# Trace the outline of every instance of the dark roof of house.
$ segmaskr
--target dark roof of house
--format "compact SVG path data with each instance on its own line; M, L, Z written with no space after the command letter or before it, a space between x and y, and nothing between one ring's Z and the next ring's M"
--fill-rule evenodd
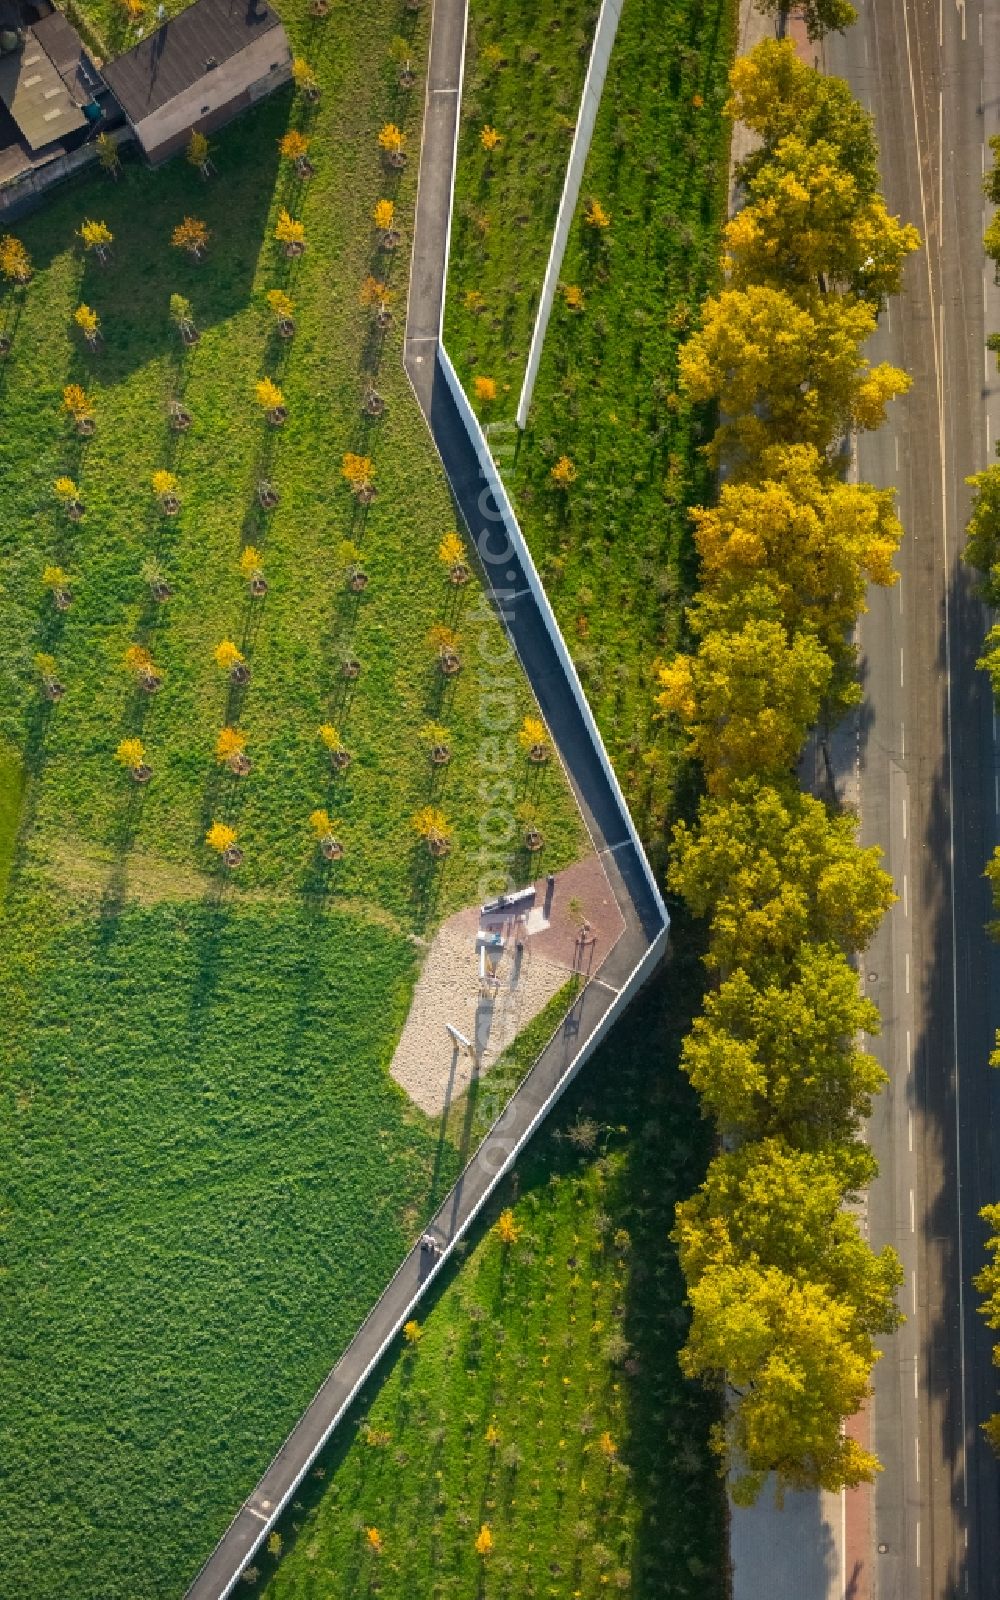
M104 90L101 78L84 47L78 34L61 11L55 10L32 25L32 30L66 85L72 98L82 105Z
M139 122L199 81L207 72L240 52L258 37L281 26L279 18L265 0L194 0L186 9L164 23L124 55L102 68L105 80L132 123Z
M0 98L11 114L31 150L36 152L87 123L71 96L64 81L32 28L26 28L23 47L17 51L0 56Z

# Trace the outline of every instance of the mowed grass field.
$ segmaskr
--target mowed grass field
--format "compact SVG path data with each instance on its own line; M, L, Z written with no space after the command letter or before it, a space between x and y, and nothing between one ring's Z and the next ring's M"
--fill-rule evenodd
M179 1594L397 1264L460 1159L447 1131L412 1111L386 1072L426 941L440 916L482 894L484 873L533 876L515 821L501 838L480 831L482 681L511 695L510 755L518 798L532 794L546 839L541 869L574 860L585 840L557 763L530 778L516 750L516 723L534 704L475 585L451 589L436 552L455 519L440 469L401 369L400 354L422 91L397 91L393 40L404 34L421 72L426 21L385 0L367 0L313 22L302 5L282 8L294 45L314 66L323 94L314 108L284 90L213 141L214 177L206 184L182 158L152 173L131 159L117 184L97 173L65 187L15 230L33 256L34 281L0 304L14 350L0 366L0 894L0 1159L5 1270L0 1365L0 1474L7 1522L0 1595L48 1600L155 1600ZM434 865L410 827L414 811L430 801L443 808L455 834L451 856ZM395 325L380 344L358 287L373 269L391 276ZM340 476L345 450L372 455L379 496L362 515ZM244 729L253 771L237 779L215 763L214 741L225 722ZM227 878L202 842L213 818L236 827L246 860ZM315 176L301 184L278 158L277 139L291 125L309 132ZM370 213L379 196L395 198L403 245L391 260L377 254ZM464 669L444 682L425 636L440 621L460 632ZM80 440L59 408L66 383L85 385L97 420L93 439ZM376 133L390 119L409 132L409 164L397 179L381 167ZM149 648L164 681L156 696L140 696L121 662L134 642ZM347 850L343 862L323 864L307 825L313 808L328 808ZM199 264L169 246L171 230L188 213L208 224L208 254ZM115 236L108 266L85 259L75 233L85 217L105 220ZM141 736L154 778L139 790L113 759L122 737ZM271 236L281 205L306 224L307 253L291 263ZM212 658L223 638L241 646L252 682L236 697ZM253 394L263 375L282 386L289 415L281 431L266 428ZM433 778L420 731L430 717L448 725L454 759ZM237 561L247 543L263 550L269 593L252 603ZM167 314L172 292L190 298L201 342L185 352ZM279 286L296 300L294 340L278 340L264 294ZM37 651L54 654L67 693L56 705L42 700L33 663ZM338 777L316 735L322 721L336 724L355 759ZM160 516L149 479L161 467L178 475L180 515ZM360 546L369 588L348 594L338 547L348 537ZM40 578L51 562L69 571L74 604L57 614ZM104 344L91 356L70 319L82 301L100 313ZM73 523L57 507L52 484L63 473L77 480L86 515ZM173 592L157 606L141 571L155 557ZM369 379L388 401L385 417L369 423L360 406ZM178 398L194 420L183 436L168 428L168 401ZM261 475L278 486L281 504L265 515L255 497ZM345 653L362 663L353 683L340 676Z
M582 292L581 310L557 293L526 432L495 431L493 441L521 521L633 811L657 861L679 775L679 757L653 713L653 664L676 651L694 562L686 509L712 495L710 476L700 452L711 420L694 413L677 390L677 354L718 271L719 226L726 200L729 129L721 114L735 39L735 10L730 0L625 0L560 284ZM446 327L450 353L467 385L480 373L498 380L497 399L479 408L487 423L512 420L570 143L551 127L572 87L570 118L575 121L580 65L573 41L591 27L591 9L577 5L548 36L547 57L561 60L561 87L551 83L543 113L533 99L543 62L525 68L512 48L506 65L483 68L481 49L473 68L473 96L462 127L460 194L476 189L493 221L484 249L469 225L455 229ZM509 8L502 0L482 0L473 37L502 39ZM504 142L490 158L478 143L482 122L502 96ZM576 475L566 490L553 484L551 468L566 455ZM585 215L595 198L611 221L606 228L588 226ZM495 236L516 251L517 279ZM483 296L469 307L469 288Z

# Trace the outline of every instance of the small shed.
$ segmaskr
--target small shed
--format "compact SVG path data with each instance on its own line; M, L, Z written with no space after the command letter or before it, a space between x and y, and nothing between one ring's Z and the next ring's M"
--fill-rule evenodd
M104 68L103 75L149 161L157 164L183 147L193 127L205 132L217 128L288 80L291 73L291 50L279 17L265 0L195 0L186 9L162 24L130 50Z

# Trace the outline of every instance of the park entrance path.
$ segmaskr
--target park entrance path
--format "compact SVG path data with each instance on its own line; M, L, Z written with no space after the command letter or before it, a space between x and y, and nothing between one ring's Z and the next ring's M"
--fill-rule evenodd
M432 1253L414 1246L260 1479L187 1591L186 1600L224 1600L286 1506L340 1420L499 1181L614 1020L662 958L668 937L668 917L518 527L488 485L482 446L459 409L440 342L467 17L467 0L434 0L404 360L407 372L437 447L492 598L519 655L569 777L622 915L623 931L428 1224L437 1249ZM499 565L484 543L487 534L506 542Z

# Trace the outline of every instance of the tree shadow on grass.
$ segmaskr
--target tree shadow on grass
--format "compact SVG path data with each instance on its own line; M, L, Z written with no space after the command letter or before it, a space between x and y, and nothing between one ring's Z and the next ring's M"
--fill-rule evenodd
M411 852L410 882L411 886L411 906L415 931L421 933L436 920L437 908L441 899L449 858L436 858L432 856L423 842L416 841Z
M220 864L206 889L199 916L192 920L190 933L196 952L196 968L191 977L188 1013L188 1037L192 1059L197 1054L200 1042L213 1028L212 1003L218 988L223 962L222 944L230 915L227 899L228 880L225 868Z
M89 255L84 263L78 300L92 306L101 317L103 344L97 354L88 352L75 328L72 332L78 355L76 378L85 385L98 376L104 385L122 380L135 369L176 350L177 333L169 318L169 295L179 293L191 300L200 332L235 315L249 300L265 237L278 166L277 139L287 123L292 90L284 88L219 134L213 153L218 174L206 184L180 154L156 171L133 162L125 165L119 182L111 185L101 173L90 171L69 183L19 229L38 272L70 247L83 217L105 221L114 235L111 261L104 267ZM197 263L170 245L171 231L187 214L205 221L211 235L205 259Z

